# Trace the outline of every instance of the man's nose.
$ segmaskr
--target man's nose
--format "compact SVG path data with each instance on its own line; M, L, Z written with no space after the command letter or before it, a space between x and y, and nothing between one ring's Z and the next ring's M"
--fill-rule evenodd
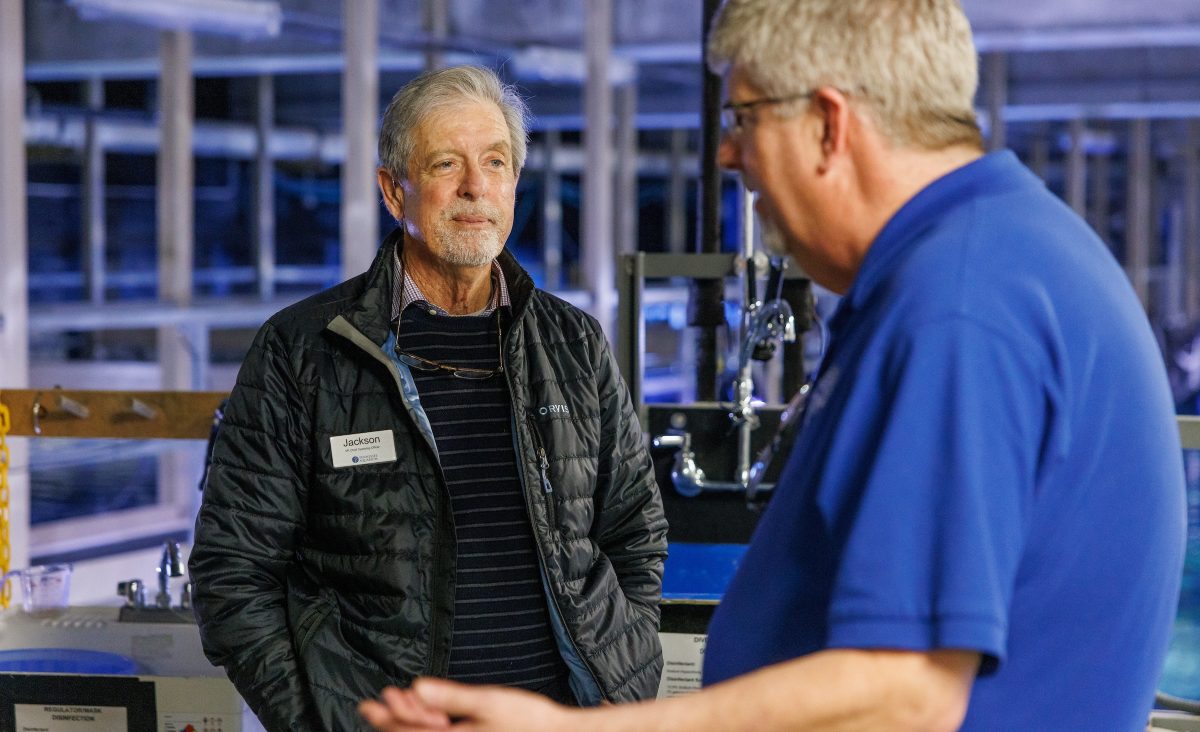
M725 133L721 136L717 152L717 163L722 169L737 171L741 171L740 156L740 149L737 143L730 134Z
M464 168L459 188L459 196L473 200L480 197L486 191L487 183L487 178L482 167L475 163L468 162Z

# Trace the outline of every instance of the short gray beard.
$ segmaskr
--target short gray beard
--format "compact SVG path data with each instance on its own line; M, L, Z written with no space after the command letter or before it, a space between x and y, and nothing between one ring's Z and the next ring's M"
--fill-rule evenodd
M472 204L461 202L444 211L438 225L436 234L441 246L440 258L451 265L463 267L478 267L488 264L498 256L504 245L495 229L479 231L462 231L453 226L452 219L459 214L482 215L494 221L501 217L492 205L480 203Z
M769 255L775 257L785 257L790 258L791 255L786 243L786 238L781 228L770 219L764 216L758 217L761 230L761 239L764 247Z
M488 264L498 256L504 245L495 231L470 232L442 231L439 237L441 244L440 258L450 264L463 267L478 267Z

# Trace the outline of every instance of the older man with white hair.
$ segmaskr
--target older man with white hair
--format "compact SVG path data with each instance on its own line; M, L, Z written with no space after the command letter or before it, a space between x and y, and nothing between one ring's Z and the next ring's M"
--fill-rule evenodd
M520 688L572 706L652 698L663 666L657 631L667 528L652 466L628 392L596 320L537 287L504 247L512 226L517 182L526 155L526 108L519 96L488 69L466 66L426 73L399 90L383 116L378 181L385 205L399 223L366 273L280 312L261 329L242 367L215 448L190 560L196 610L205 651L229 676L269 730L342 731L365 727L356 702L389 684L406 685L419 674Z
M984 155L972 108L978 70L968 22L955 0L727 0L715 22L708 50L726 79L728 120L719 160L758 192L757 212L781 232L789 252L815 281L844 296L830 324L831 342L803 408L789 463L709 629L701 693L660 702L575 712L518 694L431 681L363 703L363 712L379 730L443 729L608 732L783 730L1142 730L1167 647L1179 591L1184 535L1184 495L1181 454L1164 368L1143 311L1120 267L1100 240L1007 151Z

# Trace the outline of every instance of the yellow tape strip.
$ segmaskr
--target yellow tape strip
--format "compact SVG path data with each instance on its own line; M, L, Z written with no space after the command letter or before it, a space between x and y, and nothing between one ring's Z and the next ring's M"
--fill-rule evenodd
M7 406L0 400L0 575L7 572L10 568L11 555L9 514L10 496L8 477L11 455L5 439L11 427L10 413ZM11 591L7 582L0 585L0 608L8 608L10 600Z

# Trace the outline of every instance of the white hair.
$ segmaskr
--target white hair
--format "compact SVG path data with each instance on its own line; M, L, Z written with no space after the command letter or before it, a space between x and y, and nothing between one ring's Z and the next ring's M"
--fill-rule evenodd
M492 70L482 67L465 65L427 72L416 77L395 94L384 112L379 139L378 152L380 164L399 180L407 179L408 163L415 149L415 131L428 115L435 110L467 101L492 103L501 111L509 131L514 174L519 175L526 157L528 108L514 87L503 83Z
M771 97L805 94L826 85L841 90L865 110L894 144L938 150L956 144L983 145L972 105L978 81L978 62L968 21L957 0L726 0L715 17L708 43L709 64L714 73L723 74L734 64L746 74L747 80ZM777 106L776 114L795 113L796 104Z

